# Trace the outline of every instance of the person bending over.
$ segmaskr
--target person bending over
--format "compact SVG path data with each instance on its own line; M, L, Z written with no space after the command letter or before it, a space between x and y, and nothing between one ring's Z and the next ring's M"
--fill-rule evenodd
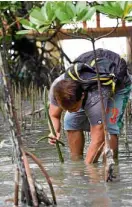
M90 130L91 141L86 154L85 163L87 164L92 163L97 161L103 148L103 144L105 140L103 123L102 116L102 110L100 98L97 83L97 78L94 55L93 51L90 51L81 55L75 60L73 65L63 74L55 80L51 86L49 96L50 105L49 108L49 113L55 129L56 133L56 137L55 138L51 132L49 136L54 139L49 140L50 144L55 144L56 139L60 139L61 121L61 115L63 110L67 111L66 112L64 118L64 129L67 133L68 142L70 150L71 160L77 160L82 159L85 140L83 132ZM128 73L127 65L124 59L120 58L120 56L112 51L101 49L97 49L96 52L97 64L100 74L101 88L105 110L105 113L107 125L107 129L110 134L110 146L114 153L114 158L116 157L118 149L118 136L122 127L122 119L123 115L129 96L131 88L131 82Z

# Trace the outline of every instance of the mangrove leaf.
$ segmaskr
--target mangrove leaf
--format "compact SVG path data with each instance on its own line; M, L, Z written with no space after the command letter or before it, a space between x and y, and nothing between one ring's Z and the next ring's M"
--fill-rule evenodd
M30 20L33 24L41 26L42 25L44 25L44 22L45 20L41 12L41 9L39 8L35 8L31 13L29 17Z
M55 17L54 6L53 2L46 2L42 8L41 7L41 12L45 20L45 22L49 23L47 22L52 23L53 19L54 21L56 16Z
M111 19L111 17L114 18L119 18L124 19L129 15L132 10L132 3L128 1L129 2L125 1L127 2L123 1L116 1L118 2L112 1L114 2L104 2L103 4L97 5L95 7L98 11L109 16Z
M27 20L28 19L24 19L20 20L20 22L23 26L25 29L30 30L35 30L35 25Z

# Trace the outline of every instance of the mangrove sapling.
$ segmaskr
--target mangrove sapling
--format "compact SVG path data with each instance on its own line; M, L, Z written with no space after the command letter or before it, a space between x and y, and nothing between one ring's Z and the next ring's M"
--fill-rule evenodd
M6 93L6 96L8 95L7 100L12 102L5 102L5 107L7 111L12 137L15 153L15 157L17 162L17 166L15 182L15 186L14 203L17 207L18 202L19 188L19 172L20 172L22 179L23 183L22 184L22 189L21 193L22 193L21 201L26 204L30 206L38 207L40 203L38 202L40 201L45 202L45 197L44 193L42 197L42 195L37 195L39 194L37 193L41 191L39 190L38 190L34 180L32 177L30 168L26 155L30 156L33 159L33 161L35 156L31 155L27 152L24 151L22 142L21 137L21 133L18 119L17 118L15 107L13 108L12 106L14 100L13 97L8 94ZM6 91L7 93L7 83L5 77L3 68L1 68L3 76L4 83L6 88ZM53 197L53 201L55 205L56 204L55 195L54 193ZM44 169L39 162L39 167L42 169L40 170ZM15 125L14 126L14 122L12 120L13 117L15 121ZM48 204L48 206L52 204L50 201ZM53 195L53 188L52 186L52 192L51 192ZM37 160L36 163L37 165L38 159L35 160ZM47 202L47 196L46 198L46 204ZM16 129L15 131L15 126L16 124ZM40 196L41 196L41 200L40 197ZM13 110L14 108L14 112Z
M96 59L97 61L95 46L95 39L93 38L91 38L92 43L93 47L94 54L95 60L95 66L97 74L97 79L98 89L100 97L101 104L102 116L104 130L105 140L104 147L104 151L106 158L105 176L106 183L107 182L110 180L111 182L115 176L113 175L114 167L115 161L114 163L113 157L113 153L110 147L110 135L107 129L106 118L105 113L105 109L104 105L102 92L101 89L101 84L99 75L99 71L97 63ZM104 145L100 146L103 147L103 146ZM94 163L94 160L93 161Z
M35 111L35 98L34 87L35 89L33 82L31 82L31 94L30 92L31 96L31 102L32 108L32 112ZM35 116L34 113L31 117L31 125L33 128L33 125Z
M18 207L17 206L19 205L19 198L18 200L19 196L18 194L19 192L19 187L20 177L20 173L18 168L16 165L15 174L15 183L14 196L14 206Z
M114 177L115 179L115 176L113 174L113 169L114 171L113 165L114 167L113 153L111 149L110 150L109 138L110 140L110 135L107 130L107 126L106 122L105 111L103 100L103 98L101 90L101 85L99 77L99 70L97 64L96 58L95 41L99 40L100 39L108 36L114 32L118 27L119 23L117 18L117 24L115 28L114 28L108 33L99 37L95 38L94 37L92 33L91 36L88 34L85 35L87 36L80 35L68 34L68 36L75 37L81 39L85 39L91 41L93 48L95 59L95 66L97 74L98 81L97 79L98 87L98 89L100 97L101 102L102 114L102 118L104 125L105 143L104 143L99 147L98 152L103 148L103 145L105 145L105 150L104 152L106 156L106 179L107 183L110 179L111 182ZM93 162L96 161L97 157L97 152L96 155L94 157ZM60 32L62 33L61 30Z
M107 130L107 127L105 115L105 110L104 106L102 93L101 90L101 85L99 77L99 72L96 59L95 42L96 41L100 39L108 36L114 32L118 27L119 23L117 18L117 24L115 28L114 28L108 33L99 37L96 38L95 39L93 34L89 35L88 33L84 35L80 33L82 35L68 34L64 34L73 37L73 38L84 39L91 41L92 43L95 59L95 66L97 74L98 80L98 89L100 97L101 102L102 114L102 118L104 125L105 143L104 143L99 147L98 151L99 151L103 148L103 144L105 146L105 150L104 152L106 156L106 179L107 183L110 179L111 182L113 177L114 178L116 177L113 174L113 169L114 171L113 165L114 167L113 153L111 149L110 150L109 138L110 140L110 135ZM97 154L96 154L93 160L93 163L97 158ZM61 30L60 33L63 33Z
M38 141L37 139L36 144L45 139L54 139L52 138L47 136L43 136L45 137L41 137ZM62 144L60 145L65 146L65 144L59 140L57 140L59 144Z
M22 153L21 149L22 145L21 134L19 123L17 117L14 101L12 94L11 88L11 84L9 78L7 80L5 74L8 74L8 65L6 59L6 50L4 38L3 39L3 51L1 51L3 65L1 65L1 70L3 81L5 96L5 107L8 118L10 125L11 132L13 144L15 149L15 155L18 167L20 169L23 183L24 192L24 196L26 200L27 204L32 206L32 198L30 193L29 186L27 181L27 177L25 171L25 167L22 158ZM4 32L3 33L4 35Z
M21 137L21 130L16 111L13 93L12 92L11 81L9 77L9 69L7 61L7 51L5 39L6 34L3 22L4 21L1 14L0 13L0 18L2 25L2 30L3 38L2 40L3 48L1 51L2 60L0 56L1 67L0 65L0 67L3 81L3 87L5 95L4 103L7 116L10 126L11 136L15 154L15 160L17 164L17 166L20 172L22 181L21 200L24 203L29 206L39 207L40 201L40 200L44 202L45 197L44 199L41 194L41 199L39 199L39 196L37 192L37 186L35 186L35 181L32 177L30 170L29 164L24 149ZM18 184L19 181L18 177L19 172L16 171L17 179L16 178L17 183L15 183L15 204L19 203L18 202L18 194L19 196L18 189L19 191Z
M49 186L53 200L53 204L56 205L57 204L56 199L55 193L53 188L52 183L49 176L48 175L46 171L41 163L41 162L35 155L30 152L26 152L26 156L27 154L39 167L42 173L45 177ZM47 198L46 199L47 201Z
M44 104L47 117L50 131L51 131L54 136L56 137L56 133L51 119L49 113L48 104L47 95L48 95L47 91L47 87L45 85L44 90ZM64 162L64 158L63 158L61 150L59 144L60 143L57 139L56 141L56 147L58 154L60 162L63 163ZM62 144L63 146L65 145L63 144Z
M21 86L19 81L18 86L18 98L19 112L19 119L21 123L23 122L22 117L22 99Z

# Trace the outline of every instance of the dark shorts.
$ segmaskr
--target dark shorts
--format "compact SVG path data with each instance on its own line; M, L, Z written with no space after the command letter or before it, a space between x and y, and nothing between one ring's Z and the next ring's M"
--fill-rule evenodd
M97 97L97 93L93 92L91 92L88 102L88 110L81 109L77 112L71 112L73 113L66 112L64 119L64 129L67 130L78 130L89 131L90 125L94 126L102 123L102 116L101 105L99 95ZM123 122L122 121L124 111L126 107L126 105L128 101L131 89L131 86L128 86L125 88L117 91L114 96L110 97L111 96L104 95L104 102L106 113L107 127L110 134L120 134L120 130L122 127ZM105 93L110 92L106 89Z

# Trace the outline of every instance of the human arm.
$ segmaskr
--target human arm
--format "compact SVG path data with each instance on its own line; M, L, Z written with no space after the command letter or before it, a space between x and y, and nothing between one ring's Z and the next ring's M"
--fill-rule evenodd
M91 142L88 149L86 156L85 163L88 164L92 163L97 162L98 159L101 153L104 146L104 140L105 142L104 135L104 129L103 124L99 124L101 125L97 125L91 126L90 132L91 136Z
M53 138L49 140L50 145L51 144L55 144L57 138L59 141L60 137L61 123L60 119L61 120L62 109L59 107L52 104L50 104L49 109L49 114L51 119L56 133L56 138L51 131L50 135L49 133L49 137Z

